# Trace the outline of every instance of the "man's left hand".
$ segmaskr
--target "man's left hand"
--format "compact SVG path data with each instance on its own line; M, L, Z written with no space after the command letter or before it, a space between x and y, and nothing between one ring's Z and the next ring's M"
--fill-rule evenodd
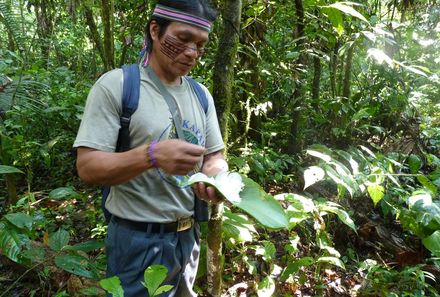
M213 203L219 203L223 201L223 200L214 187L210 186L206 186L204 182L200 182L195 184L194 184L192 188L197 197L202 200Z

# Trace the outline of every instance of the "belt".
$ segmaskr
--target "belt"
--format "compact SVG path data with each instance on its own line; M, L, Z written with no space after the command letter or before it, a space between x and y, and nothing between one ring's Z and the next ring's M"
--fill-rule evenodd
M157 233L170 233L175 232L173 233L184 231L190 229L194 224L194 219L191 217L179 220L175 222L167 223L157 223L141 222L133 221L117 217L113 215L112 220L121 225L123 225L131 229L142 232Z

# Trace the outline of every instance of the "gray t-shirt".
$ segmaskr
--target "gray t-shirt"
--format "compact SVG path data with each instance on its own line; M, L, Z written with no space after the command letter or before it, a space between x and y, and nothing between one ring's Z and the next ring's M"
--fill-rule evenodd
M106 202L106 208L113 214L119 217L136 221L155 222L170 222L193 215L194 203L194 194L191 188L183 186L189 176L170 176L160 169L153 168L148 170L123 185L112 186ZM122 95L123 77L121 68L105 73L93 86L88 96L83 117L75 142L74 147L87 147L103 151L111 152L115 151L120 123L120 116L122 108ZM169 108L166 102L155 85L146 73L145 69L141 67L141 88L138 108L132 116L130 128L131 149L154 140L159 141L178 138ZM199 101L188 82L184 78L180 86L165 86L175 100L182 116L182 128L186 141L206 147L206 155L223 149L224 145L220 131L213 99L208 90L203 87L208 99L209 106L206 115ZM197 165L195 171L201 170L201 163Z

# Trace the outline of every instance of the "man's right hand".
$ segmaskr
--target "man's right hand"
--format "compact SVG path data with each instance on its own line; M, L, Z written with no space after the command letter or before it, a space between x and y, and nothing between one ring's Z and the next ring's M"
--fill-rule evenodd
M158 142L153 153L159 167L169 174L174 175L187 175L190 171L194 170L195 166L202 160L206 149L201 146L192 144L181 140L174 139L170 140L166 140Z

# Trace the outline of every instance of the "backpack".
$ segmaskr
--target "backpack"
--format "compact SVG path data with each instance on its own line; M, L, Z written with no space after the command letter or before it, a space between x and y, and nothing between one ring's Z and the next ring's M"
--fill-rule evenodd
M138 106L140 93L140 73L138 64L122 65L123 75L122 112L120 116L120 126L115 152L123 152L129 150L130 144L129 128L132 114L135 112ZM205 114L207 113L209 104L205 93L200 84L192 78L188 76L183 77L188 81L194 92ZM196 198L195 201L195 219L199 221L207 221L209 218L208 204L206 202ZM104 186L102 189L102 198L101 205L107 224L110 220L112 215L105 207L105 203L110 192L110 186Z

